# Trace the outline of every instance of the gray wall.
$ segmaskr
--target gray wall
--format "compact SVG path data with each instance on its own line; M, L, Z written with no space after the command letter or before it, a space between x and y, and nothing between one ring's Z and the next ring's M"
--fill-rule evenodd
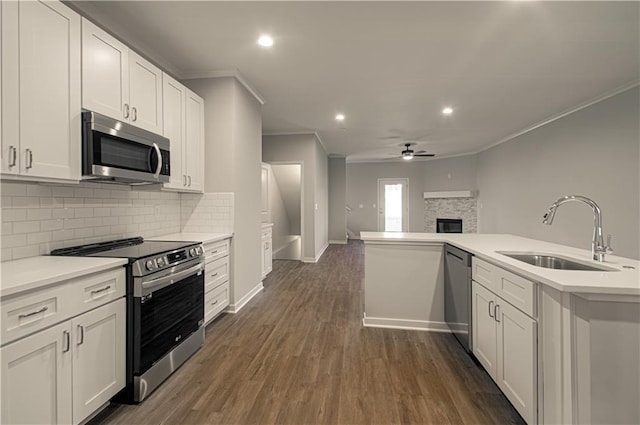
M235 305L261 282L261 221L260 216L261 204L261 136L262 130L261 103L233 77L190 80L184 83L205 99L205 192L233 192L235 196L233 249L232 256L231 304Z
M469 190L476 188L476 155L470 155L445 159L435 159L426 161L402 162L348 163L346 167L347 193L347 204L352 210L347 215L347 227L358 236L361 231L378 231L377 200L377 179L382 178L409 178L409 232L424 232L424 207L423 191Z
M329 181L328 185L329 191L329 241L334 242L346 242L346 213L345 209L346 201L346 158L329 158Z
M640 259L640 169L638 87L586 108L483 152L478 155L479 229L481 233L509 233L589 249L593 226L593 214L587 206L574 203L564 205L559 208L552 226L546 226L541 223L542 216L552 202L563 195L578 194L594 199L602 209L604 233L613 235L612 245L617 255Z
M321 224L326 221L327 213L327 175L326 170L327 156L323 149L316 146L319 142L314 134L298 134L294 135L281 135L263 136L262 149L263 161L271 163L286 162L302 163L302 192L303 204L302 237L303 241L302 252L302 258L306 261L313 261L320 252L316 247L321 246L328 240L327 227ZM318 210L314 209L317 202Z
M328 223L329 217L329 209L328 168L328 155L321 143L316 139L314 144L315 150L316 171L315 190L315 256L317 257L328 245L328 235L329 227Z

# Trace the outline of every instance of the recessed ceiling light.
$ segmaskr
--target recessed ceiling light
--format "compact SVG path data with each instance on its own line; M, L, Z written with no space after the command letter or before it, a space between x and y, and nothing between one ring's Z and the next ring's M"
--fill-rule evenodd
M345 117L344 114L337 114L335 117L336 120L339 121L344 121Z
M445 107L444 109L443 107L442 113L445 115L451 115L453 113L453 109L450 107Z
M269 47L273 46L273 39L271 36L267 35L261 35L258 40L258 44L263 47Z

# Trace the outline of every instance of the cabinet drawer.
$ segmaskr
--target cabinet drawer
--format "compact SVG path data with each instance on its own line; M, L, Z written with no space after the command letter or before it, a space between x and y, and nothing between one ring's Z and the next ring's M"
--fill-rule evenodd
M2 300L2 327L1 344L4 345L10 342L60 322L69 318L75 313L73 304L73 294L70 285L66 282L57 285Z
M524 278L514 274L506 270L498 268L499 274L496 284L496 293L502 298L520 310L532 317L537 317L536 288L536 284Z
M498 267L497 267L475 256L472 259L472 279L486 287L488 289L495 291L496 290L495 285L496 277L498 273Z
M108 303L108 302L125 296L125 272L124 268L119 268L76 280L70 282L74 292L74 314L78 314Z
M217 287L224 282L229 280L229 257L224 257L216 260L211 261L205 265L205 286L204 291L206 293L212 290Z
M262 228L262 239L271 239L272 237L272 227Z
M212 261L229 255L229 239L224 240L204 245L205 253L205 263L208 263Z
M476 257L473 257L472 268L472 274L473 280L479 283L517 308L532 317L537 317L536 287L535 283L502 268L489 263Z
M205 294L204 313L205 324L208 323L228 306L229 302L229 283L227 282L215 289Z

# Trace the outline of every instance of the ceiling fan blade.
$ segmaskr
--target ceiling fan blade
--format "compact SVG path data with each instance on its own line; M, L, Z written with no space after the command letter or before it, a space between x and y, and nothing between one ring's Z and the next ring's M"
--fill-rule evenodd
M384 160L393 160L400 159L403 157L399 156L394 156L396 157L387 158L382 159Z
M433 157L436 155L434 154L414 154L414 156L423 157Z

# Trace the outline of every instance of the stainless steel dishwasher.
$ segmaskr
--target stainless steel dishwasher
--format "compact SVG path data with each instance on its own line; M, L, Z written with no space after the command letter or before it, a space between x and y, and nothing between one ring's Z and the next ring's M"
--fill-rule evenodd
M445 248L445 321L453 334L459 341L467 352L472 352L472 342L471 305L471 267L472 255L467 252L446 243Z

